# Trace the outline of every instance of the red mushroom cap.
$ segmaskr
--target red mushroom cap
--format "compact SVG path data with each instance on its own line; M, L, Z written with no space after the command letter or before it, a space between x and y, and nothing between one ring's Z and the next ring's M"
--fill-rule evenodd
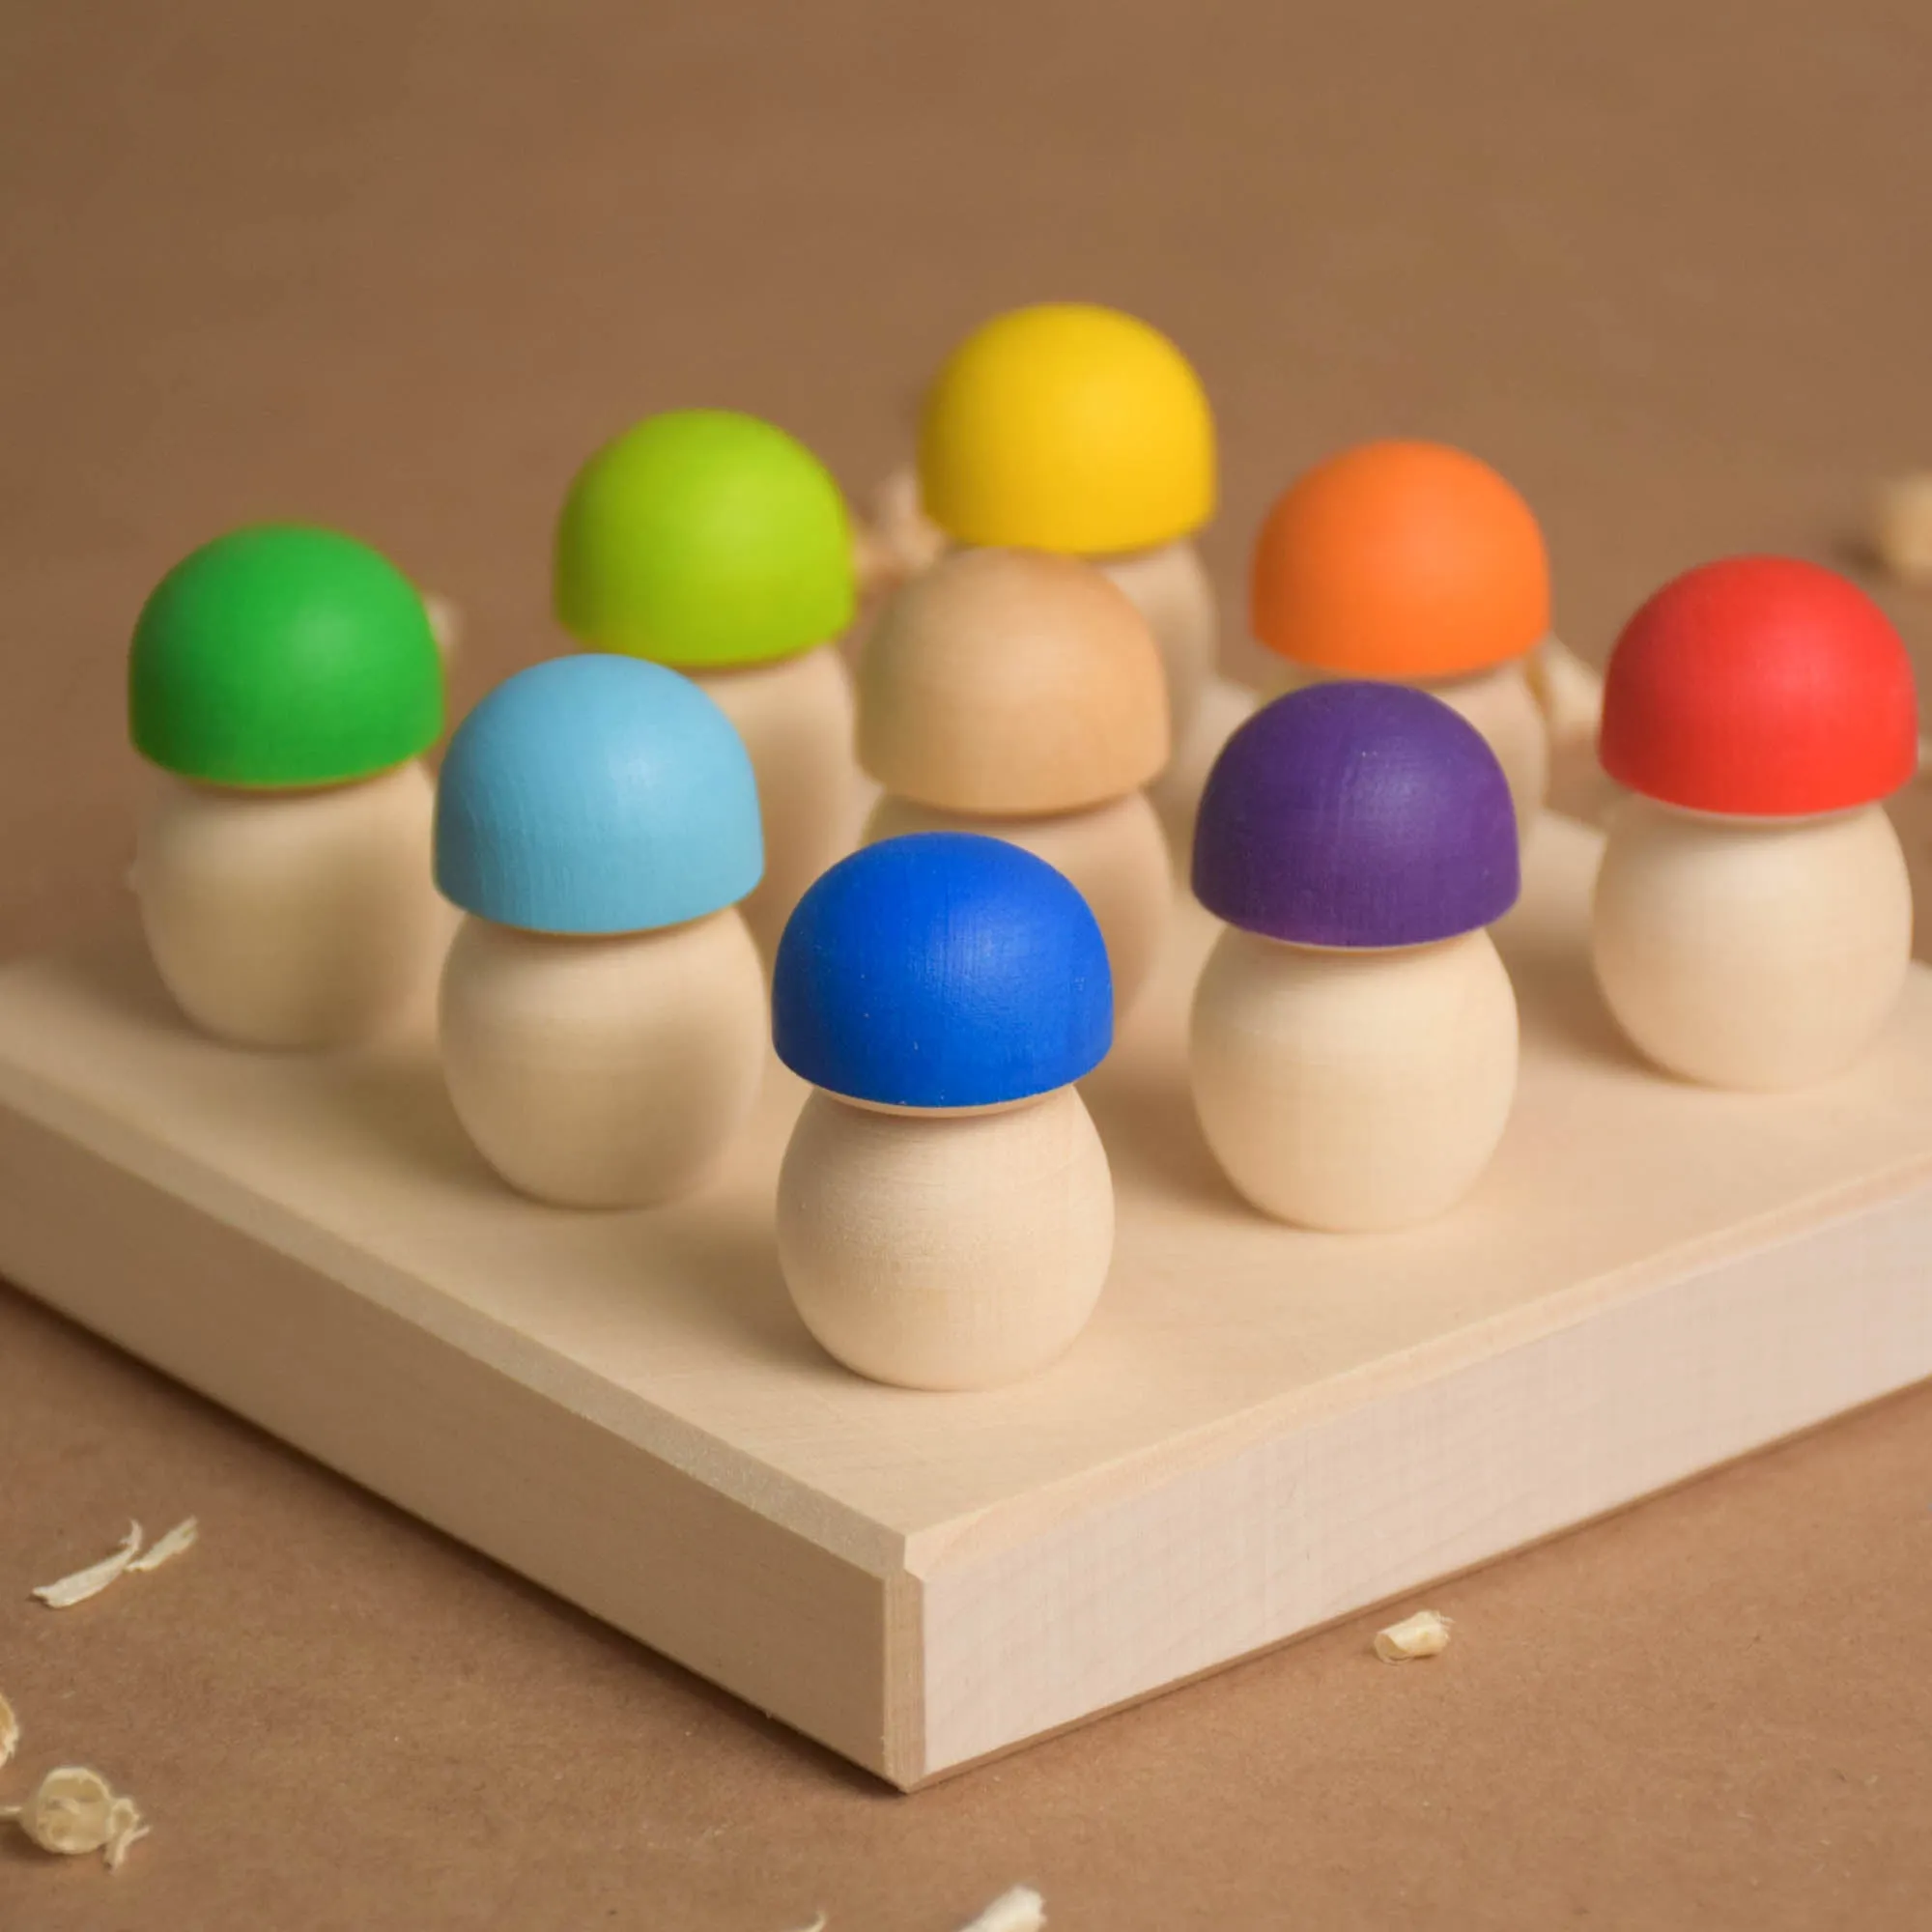
M1912 780L1918 764L1917 706L1911 663L1900 637L1876 603L1845 579L1818 565L1783 557L1747 555L1690 569L1657 592L1631 619L1617 641L1606 675L1599 753L1608 776L1633 790L1675 807L1739 816L1803 816L1859 808L1886 796Z

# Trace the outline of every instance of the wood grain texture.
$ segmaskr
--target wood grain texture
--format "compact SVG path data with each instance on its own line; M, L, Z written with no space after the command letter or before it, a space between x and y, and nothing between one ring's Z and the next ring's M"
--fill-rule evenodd
M1187 731L1177 739L1168 766L1147 791L1168 836L1182 877L1188 868L1200 798L1209 771L1230 735L1252 714L1259 699L1253 690L1217 675L1207 682Z
M1829 1079L1868 1049L1898 1000L1913 948L1912 885L1897 835L1882 807L1799 821L1721 818L1682 811L1632 795L1613 811L1593 906L1591 952L1604 996L1632 1041L1659 1065L1690 1079L1740 1090L1779 1090Z
M1063 1354L1089 1321L1107 1277L1114 1242L1114 1197L1105 1152L1078 1093L1070 1087L1015 1105L951 1114L863 1107L818 1092L808 1100L788 1145L777 1185L776 1231L781 1263L794 1306L820 1345L849 1367L879 1381L928 1391L993 1388L1034 1375Z
M195 1023L220 1038L264 1048L317 1048L364 1038L395 1023L432 985L456 920L429 884L433 786L425 769L412 761L376 779L332 787L288 791L239 791L156 776L156 794L140 820L131 879L153 958L171 993Z
M1473 724L1494 751L1509 782L1520 829L1525 832L1548 801L1551 767L1550 722L1530 684L1526 660L1519 661L1466 677L1430 682L1424 687Z
M441 975L438 1044L454 1111L481 1152L510 1184L538 1199L579 1208L633 1207L665 1200L701 1183L751 1117L767 1055L768 1013L762 966L743 918L731 909L656 932L605 936L554 936L467 919L459 929Z
M1355 1233L1409 1226L1447 1211L1474 1185L1501 1139L1515 1094L1519 1022L1510 981L1485 930L1421 947L1353 952L1293 947L1230 928L1218 941L1198 984L1190 1030L1189 1078L1202 1129L1221 1167L1240 1192L1264 1211L1306 1227Z
M1152 634L1130 601L1086 562L1037 552L988 549L957 551L913 580L890 601L866 639L858 675L858 756L865 769L888 792L938 810L1022 817L1086 809L1127 795L1154 778L1168 761L1167 697Z
M1895 0L1709 11L1670 6L1227 10L1178 57L1173 7L956 13L589 6L548 14L539 43L526 8L297 10L189 0L166 10L13 9L0 75L17 180L4 216L24 273L12 276L0 939L9 956L71 941L118 901L138 774L115 745L130 618L159 570L212 529L280 504L363 531L466 607L458 703L556 643L544 534L572 466L627 410L737 398L798 429L861 492L900 451L916 389L948 341L998 303L1067 287L1114 293L1196 353L1224 424L1226 512L1204 542L1245 674L1243 539L1289 467L1402 425L1488 453L1533 497L1551 536L1563 635L1595 660L1646 591L1696 557L1799 544L1823 559L1861 520L1868 482L1926 460L1921 374L1932 269L1911 183L1932 173L1932 14ZM1366 1655L1368 1611L1325 1635L901 1804L655 1660L14 1296L1 1301L11 1548L64 1551L129 1508L153 1525L202 1506L211 1545L85 1627L16 1602L0 1681L158 1808L157 1835L118 1877L0 1859L0 1900L36 1932L97 1932L111 1914L152 1932L410 1932L497 1910L525 1932L577 1932L670 1903L680 1932L779 1932L829 1909L835 1932L948 1932L1020 1875L1042 1885L1058 1927L1267 1925L1443 1927L1912 1925L1932 1886L1932 1677L1920 1670L1932 1386L1428 1597L1462 1619L1446 1659L1399 1672ZM1932 599L1882 592L1932 666Z
M1492 925L1515 904L1520 892L1520 836L1506 778L1481 734L1443 703L1418 689L1386 679L1326 682L1281 695L1235 729L1210 772L1198 810L1190 876L1193 895L1211 914L1243 930L1307 947L1372 949L1426 945Z
M1535 656L1462 676L1413 682L1457 711L1482 734L1498 759L1509 782L1520 830L1524 835L1549 799L1552 762L1552 720L1532 679ZM1280 691L1293 690L1332 680L1332 674L1290 664L1276 682ZM1567 688L1561 700L1573 740L1581 730L1573 720L1577 699ZM1588 728L1587 764L1595 770L1594 723Z
M859 776L853 758L854 702L850 673L838 644L827 644L777 663L693 674L736 726L750 753L757 781L765 848L764 877L739 907L762 952L770 957L793 906L808 885L855 843L861 811Z
M1227 1189L1188 1120L1182 1061L1186 996L1213 928L1189 913L1138 1019L1085 1092L1118 1187L1117 1264L1080 1343L1037 1379L1003 1390L935 1397L853 1378L813 1345L785 1298L769 1213L773 1179L801 1091L774 1073L753 1126L710 1189L651 1213L559 1215L504 1191L469 1150L442 1095L427 1033L339 1057L289 1059L225 1051L183 1027L129 940L0 973L0 1123L12 1186L0 1202L0 1268L89 1325L903 1785L1079 1719L1601 1511L1932 1373L1932 1310L1919 1261L1932 1231L1932 978L1915 969L1888 1037L1834 1084L1801 1094L1746 1097L1658 1078L1626 1051L1594 994L1583 945L1595 837L1557 820L1537 828L1524 902L1496 934L1519 987L1524 1045L1518 1105L1493 1163L1463 1208L1422 1231L1347 1238L1280 1227Z
M1150 550L1086 559L1125 593L1149 624L1160 655L1172 741L1177 752L1194 727L1202 701L1216 681L1221 628L1214 587L1194 539L1186 538ZM871 523L858 531L861 581L870 595L891 592L939 562L951 549L947 535L923 514L916 469L910 464L891 471L874 492ZM1193 782L1196 796L1205 765Z
M1160 821L1146 794L1135 792L1097 808L1047 815L995 818L945 811L888 795L879 799L866 822L866 842L923 832L968 832L1000 838L1052 864L1079 890L1094 916L1106 943L1117 1015L1123 1021L1141 996L1157 960L1172 919L1175 874Z
M1159 652L1167 695L1171 734L1178 747L1193 728L1202 700L1219 662L1219 617L1213 586L1193 538L1184 538L1155 549L1090 559L1096 568L1127 595L1150 625Z

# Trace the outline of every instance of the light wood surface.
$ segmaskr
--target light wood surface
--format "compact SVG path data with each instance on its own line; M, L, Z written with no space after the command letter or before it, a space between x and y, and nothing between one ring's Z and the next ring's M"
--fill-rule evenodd
M850 673L838 645L828 644L775 663L696 673L696 680L727 715L744 740L757 779L765 852L765 876L739 908L765 956L770 957L795 902L817 876L854 845L860 814L858 776L853 756L854 704Z
M1114 1200L1105 1152L1078 1093L1069 1088L1009 1106L949 1114L866 1107L818 1092L806 1102L780 1171L776 1210L777 1248L793 1305L817 1341L847 1366L879 1381L926 1390L988 1389L1032 1376L1061 1355L1088 1322L1105 1281L1114 1244Z
M1426 688L1473 724L1491 745L1509 781L1520 830L1525 834L1548 800L1551 758L1548 721L1533 691L1525 661L1517 661L1469 677L1430 682Z
M1199 361L1224 427L1226 510L1204 540L1242 673L1245 537L1286 470L1348 440L1407 428L1481 450L1525 487L1550 532L1562 635L1594 659L1648 590L1702 556L1792 546L1828 562L1863 524L1871 480L1926 464L1923 337L1932 275L1911 183L1932 170L1932 14L1895 0L1713 11L1668 6L1228 10L1178 58L1173 8L955 13L591 6L550 12L539 43L525 8L284 10L187 0L118 14L110 57L87 9L13 9L0 75L16 175L4 216L25 274L10 277L0 935L8 958L73 941L124 901L137 772L116 744L128 626L159 572L208 532L282 506L363 533L466 607L455 705L557 642L544 535L570 469L614 419L696 400L742 401L801 433L861 493L906 446L908 412L937 355L982 313L1043 291L1091 290L1160 320ZM1911 1666L1923 1636L1930 1386L1600 1524L899 1804L795 1736L9 1292L0 1300L6 1543L35 1582L119 1532L200 1509L210 1541L187 1562L75 1614L0 1605L0 1681L30 1727L15 1787L68 1749L92 1757L156 1813L156 1833L115 1878L0 1852L0 1908L41 1932L410 1931L497 1909L525 1932L572 1932L665 1911L682 1932L780 1932L829 1911L832 1932L952 1932L1016 1878L1039 1884L1056 1932L1196 1925L1401 1928L1910 1926L1932 1885L1932 1677ZM1376 1662L1368 1635L1422 1601L1457 1617L1450 1652L1413 1669ZM1928 667L1932 599L1871 578ZM777 1577L769 1651L804 1640Z
M1254 1205L1285 1221L1344 1233L1408 1227L1447 1211L1473 1187L1501 1139L1515 1094L1519 1049L1517 1009L1509 980L1487 932L1479 931L1431 945L1354 952L1293 946L1229 928L1210 953L1193 1001L1188 1065L1194 1102L1207 1142L1229 1179Z
M1136 790L1161 772L1170 753L1166 696L1152 634L1130 601L1080 560L1020 550L957 551L910 582L890 601L866 639L858 675L858 756L866 771L888 792L930 808L986 815L1037 815L1091 808Z
M316 1048L366 1037L394 1023L435 980L455 918L430 886L431 780L413 761L373 780L332 787L283 792L232 790L154 775L155 796L140 818L131 879L156 969L194 1023L220 1038L265 1048Z
M447 1107L427 1032L344 1055L295 1059L224 1050L182 1026L130 939L0 973L0 1161L16 1181L0 1199L0 1267L60 1308L358 1479L904 1785L1081 1719L1594 1514L1932 1373L1932 1307L1921 1273L1932 1218L1932 978L1916 969L1888 1036L1837 1083L1793 1095L1743 1096L1659 1078L1625 1051L1592 991L1584 942L1596 838L1554 820L1532 842L1525 902L1497 931L1524 1022L1520 1098L1494 1163L1462 1208L1420 1231L1346 1238L1281 1227L1227 1189L1190 1122L1182 1057L1187 996L1213 926L1186 916L1144 1011L1085 1092L1117 1185L1117 1262L1094 1321L1058 1364L1011 1389L944 1396L876 1386L831 1362L800 1324L783 1291L771 1217L774 1176L802 1094L778 1073L715 1185L642 1214L561 1215L506 1191L470 1151Z
M1221 627L1213 585L1195 541L1185 538L1151 550L1086 559L1126 594L1150 625L1160 656L1172 739L1177 753L1193 732L1202 701L1217 682ZM867 588L874 593L890 592L935 565L949 552L948 538L923 512L916 470L909 464L891 472L873 494L873 523L863 532L860 551ZM1188 767L1169 777L1162 799L1173 798L1177 811L1192 810L1180 783ZM1198 799L1199 778L1190 796Z
M1219 660L1219 621L1214 591L1194 540L1186 538L1151 550L1091 559L1096 567L1127 595L1148 621L1159 650L1166 686L1171 729L1177 745L1186 739Z
M454 1111L479 1151L510 1184L538 1199L578 1208L638 1207L684 1193L707 1178L751 1116L765 1065L769 1028L762 965L743 918L730 908L701 920L639 934L586 937L529 933L474 918L465 920L450 950L440 982L438 1042Z
M876 801L863 834L867 843L916 832L961 831L998 837L1054 865L1084 895L1105 939L1113 980L1117 1019L1123 1019L1141 998L1160 951L1174 908L1173 867L1162 825L1146 794L1137 792L1089 810L1028 817L988 817L930 809L889 794Z
M1631 796L1613 810L1593 909L1592 952L1603 995L1631 1039L1657 1064L1688 1078L1740 1090L1778 1090L1828 1080L1868 1049L1897 1002L1913 949L1912 887L1897 835L1881 806L1814 819L1757 820L1698 815Z
M1185 880L1190 870L1194 830L1202 792L1213 764L1229 737L1253 713L1260 699L1253 689L1217 675L1208 682L1185 734L1178 738L1166 768L1147 791L1168 834L1180 876Z

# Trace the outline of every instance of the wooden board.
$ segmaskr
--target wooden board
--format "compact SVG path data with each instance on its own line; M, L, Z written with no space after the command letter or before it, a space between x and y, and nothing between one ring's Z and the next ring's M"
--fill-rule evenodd
M1827 1090L1767 1100L1703 1092L1650 1075L1622 1049L1591 988L1580 942L1595 835L1553 818L1532 839L1525 902L1499 935L1520 989L1525 1042L1520 1100L1494 1169L1463 1210L1428 1230L1366 1239L1297 1234L1255 1217L1218 1179L1192 1124L1179 1062L1186 988L1211 932L1198 912L1184 919L1152 995L1088 1094L1115 1163L1121 1213L1117 1267L1094 1324L1067 1359L1030 1385L987 1394L926 1396L861 1382L820 1354L791 1313L776 1265L767 1201L799 1088L775 1069L753 1137L714 1190L668 1211L587 1215L537 1208L503 1191L467 1148L446 1106L422 1027L382 1049L326 1059L242 1055L198 1039L172 1016L130 937L0 972L0 1270L136 1354L907 1788L1602 1512L1932 1373L1932 976L1918 967L1883 1050Z

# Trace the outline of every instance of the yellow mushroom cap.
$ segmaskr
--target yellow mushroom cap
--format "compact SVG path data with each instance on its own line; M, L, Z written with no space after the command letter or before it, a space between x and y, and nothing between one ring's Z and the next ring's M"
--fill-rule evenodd
M1215 446L1211 412L1198 376L1174 344L1152 326L1116 310L1090 304L1055 303L1017 309L993 318L965 339L943 365L926 398L918 448L921 494L926 514L958 544L1023 547L1079 555L1107 555L1152 548L1186 536L1208 522L1215 506Z
M1011 816L1067 811L1126 796L1158 774L1169 756L1168 714L1161 659L1151 630L1130 600L1097 570L1074 559L1037 552L985 548L955 553L907 585L885 609L867 639L859 670L859 759L890 793L940 810Z

